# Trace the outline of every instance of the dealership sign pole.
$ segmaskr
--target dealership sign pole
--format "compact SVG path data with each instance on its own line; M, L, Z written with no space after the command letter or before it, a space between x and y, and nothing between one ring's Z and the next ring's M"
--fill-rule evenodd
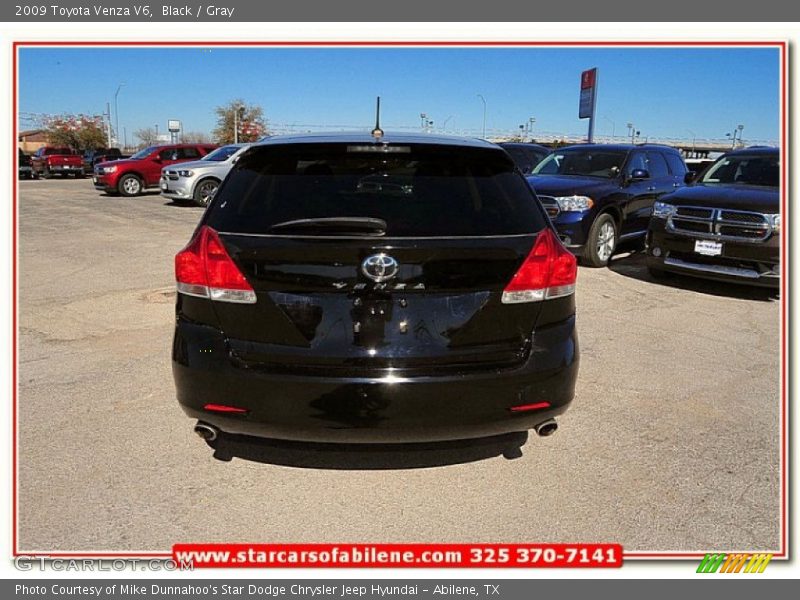
M171 141L172 145L178 143L178 136L181 130L181 121L172 119L168 121L168 130L170 134Z
M589 118L588 134L587 139L588 143L593 143L594 139L594 129L597 95L598 73L598 68L593 68L582 72L581 77L579 112L579 119Z

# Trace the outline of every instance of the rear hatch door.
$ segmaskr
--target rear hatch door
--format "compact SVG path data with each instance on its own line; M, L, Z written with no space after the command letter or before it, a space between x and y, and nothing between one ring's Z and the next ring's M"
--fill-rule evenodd
M362 146L355 144L295 144L259 147L243 156L219 191L203 222L217 231L227 251L257 293L255 304L214 303L214 311L235 355L250 367L292 372L328 374L386 372L410 375L513 367L526 359L541 303L501 304L501 293L531 249L537 233L545 226L545 216L523 178L515 171L509 157L497 148L427 144Z

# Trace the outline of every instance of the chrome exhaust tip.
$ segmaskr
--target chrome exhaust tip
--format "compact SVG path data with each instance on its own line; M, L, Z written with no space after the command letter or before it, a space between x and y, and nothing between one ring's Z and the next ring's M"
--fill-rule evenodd
M539 424L534 427L535 432L541 437L547 437L555 433L558 428L558 425L555 419L549 419Z
M194 432L206 442L212 442L217 439L219 432L217 428L208 424L198 421L194 427Z

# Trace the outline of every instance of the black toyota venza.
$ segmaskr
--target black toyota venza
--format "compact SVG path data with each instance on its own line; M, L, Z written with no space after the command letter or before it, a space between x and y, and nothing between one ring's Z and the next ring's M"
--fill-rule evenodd
M221 186L187 246L175 258L178 296L172 363L178 399L186 414L198 420L195 430L213 446L220 436L238 434L287 440L331 442L418 442L474 438L533 429L548 436L573 398L578 365L575 308L576 259L561 244L539 202L505 151L484 141L428 136L369 134L311 135L269 138L243 155Z

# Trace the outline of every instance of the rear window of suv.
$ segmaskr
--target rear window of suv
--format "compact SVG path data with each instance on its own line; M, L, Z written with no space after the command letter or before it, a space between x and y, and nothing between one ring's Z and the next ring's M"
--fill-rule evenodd
M525 234L539 232L546 224L527 181L515 171L512 161L501 150L431 144L384 146L369 144L271 144L252 149L242 157L219 190L207 216L206 223L219 231L235 233L269 233L272 226L294 220L345 217L363 217L386 221L386 236L404 237L475 236Z

